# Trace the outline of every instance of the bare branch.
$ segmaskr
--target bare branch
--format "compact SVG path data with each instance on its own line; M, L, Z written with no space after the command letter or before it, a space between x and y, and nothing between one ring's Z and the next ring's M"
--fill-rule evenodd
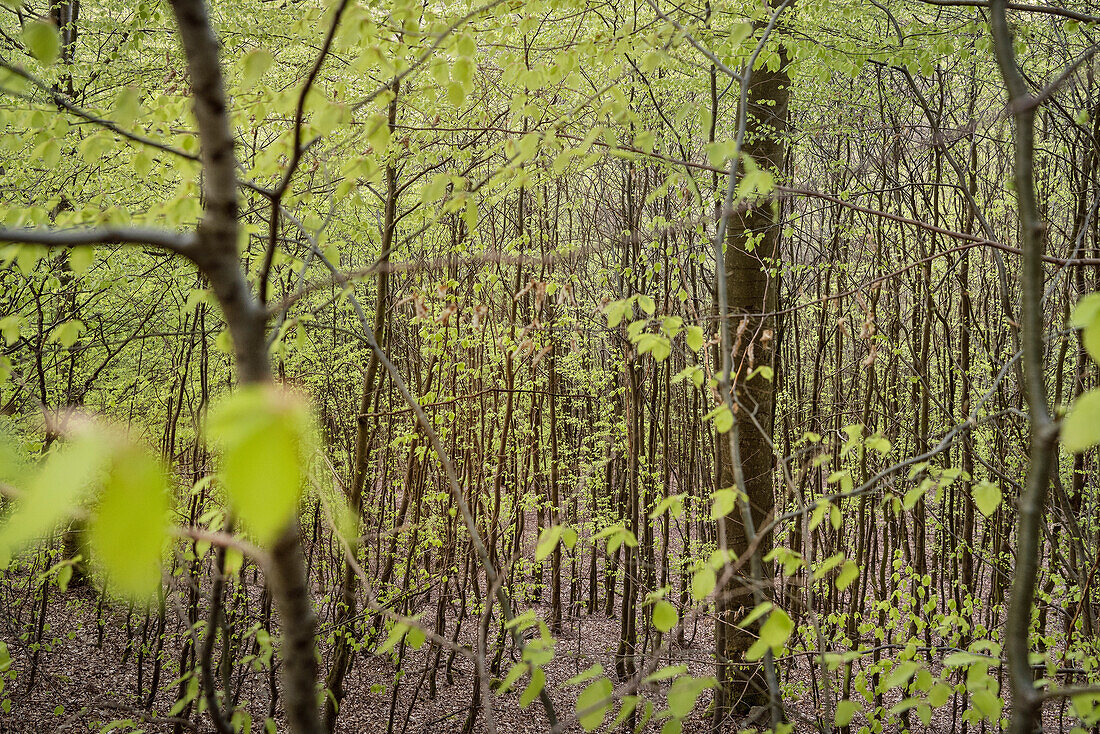
M1005 7L1013 10L1061 17L1086 23L1100 23L1100 17L1060 7L1013 2L1008 2ZM987 0L920 0L926 4L947 7L955 6L960 7L974 7L986 9L992 7Z
M55 248L95 245L124 244L152 246L190 258L196 254L197 238L193 232L175 232L155 228L106 226L101 228L75 229L28 228L18 229L0 229L0 242L31 244Z

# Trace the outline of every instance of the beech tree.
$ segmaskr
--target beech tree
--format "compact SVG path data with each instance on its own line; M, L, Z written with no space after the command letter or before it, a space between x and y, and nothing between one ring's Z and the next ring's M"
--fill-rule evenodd
M513 731L1086 731L1100 723L1097 663L1100 445L1100 119L1095 8L987 0L687 3L514 0L462 3L345 0L105 2L0 3L0 128L0 729L123 731Z

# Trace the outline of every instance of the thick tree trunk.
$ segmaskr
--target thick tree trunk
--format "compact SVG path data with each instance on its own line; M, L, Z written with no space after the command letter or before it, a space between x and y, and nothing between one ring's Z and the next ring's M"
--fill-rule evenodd
M773 481L774 458L770 443L774 418L775 382L760 375L747 379L757 366L777 367L774 358L775 318L754 316L777 310L779 288L773 261L778 255L780 232L776 206L771 202L751 202L729 214L724 262L731 333L734 337L731 381L742 408L739 417L739 450L746 491L755 527L762 526L775 504ZM719 682L716 722L731 714L746 714L751 707L764 704L769 699L759 664L746 664L745 653L756 636L734 624L752 604L748 562L718 595L720 625L716 635ZM787 124L789 87L786 49L780 44L778 69L759 68L753 71L748 92L748 119L743 150L758 166L779 172L787 150L783 135ZM749 548L742 516L735 510L722 521L728 549L739 557ZM719 489L735 486L728 440L716 441L716 465ZM761 556L766 555L771 545L770 533L759 546Z

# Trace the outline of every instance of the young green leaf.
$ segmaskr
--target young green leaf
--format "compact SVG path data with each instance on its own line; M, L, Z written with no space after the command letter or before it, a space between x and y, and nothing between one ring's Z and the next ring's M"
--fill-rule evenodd
M270 386L250 386L233 393L213 410L207 426L208 434L222 449L222 477L231 502L243 522L261 544L270 544L287 527L297 507L310 434L308 409L297 396Z
M565 681L565 685L579 685L595 678L603 673L603 666L597 663Z
M17 502L15 508L0 528L0 565L5 566L10 554L47 535L78 508L99 477L108 457L107 446L101 435L89 431L60 446L50 453L41 467L28 481L28 486Z
M26 23L23 29L23 40L28 50L38 61L47 66L53 64L58 58L60 51L60 40L57 27L51 21L41 20L33 20Z
M531 679L521 695L520 702L521 708L526 708L537 698L544 688L546 678L545 673L541 667L536 667L531 674Z
M701 349L704 343L704 333L702 328L697 326L692 325L687 328L685 337L687 346L692 352L696 352Z
M642 682L649 683L657 682L678 676L688 671L688 667L685 665L664 666L648 676Z
M653 621L654 627L664 634L670 631L676 626L678 620L678 615L673 605L664 600L660 600L654 605L653 612Z
M733 415L728 406L724 404L712 411L711 417L713 417L714 425L716 431L721 434L727 433L733 427Z
M1002 500L1002 492L997 484L987 481L981 481L973 485L972 490L972 495L976 505L979 510L984 516L989 517L993 514L1000 505Z
M901 661L895 666L886 680L886 688L894 688L906 684L909 680L918 670L919 664L913 661Z
M649 514L649 519L656 519L665 513L671 511L671 515L680 516L683 512L683 501L687 493L680 493L666 497L659 502Z
M561 539L563 530L562 526L553 526L543 529L538 540L536 548L535 557L536 561L541 562L551 555Z
M591 731L597 728L603 723L611 703L610 697L613 690L613 685L610 679L605 676L588 685L581 693L577 700L576 711L579 717L579 722L585 731Z
M705 598L714 590L717 580L716 574L714 570L708 567L704 567L695 573L692 578L691 589L692 598L696 601L700 601Z
M496 693L499 695L506 693L511 689L523 674L527 671L529 667L527 663L521 661L512 666L508 673L498 686Z
M417 650L421 648L426 640L426 633L420 628L412 625L406 635L406 640L411 647Z
M711 519L716 520L724 517L734 510L736 505L737 493L736 489L732 488L715 491L712 495Z
M843 565L835 581L836 588L841 591L846 589L858 577L860 570L858 564L852 561L846 561Z
M1062 440L1066 450L1072 453L1078 453L1086 450L1100 443L1100 389L1093 389L1079 396L1074 403L1062 424L1061 431Z
M83 322L74 319L66 321L56 327L51 334L48 341L60 344L63 348L68 348L74 345L81 334L86 328Z
M744 619L738 623L738 627L746 628L773 608L774 604L769 601L764 601L754 607Z
M0 319L0 335L2 335L7 346L11 346L19 340L21 333L21 318L17 315L13 314Z
M642 699L638 696L632 695L623 695L620 700L621 705L620 709L612 723L607 731L616 731L636 709L639 703ZM644 726L644 721L639 726Z
M685 675L675 680L667 694L669 712L674 718L681 719L690 714L702 692L716 684L716 680L712 677L697 678L689 675Z
M394 624L387 638L382 645L375 650L375 655L382 655L391 652L410 630L411 626L405 623L399 622Z
M94 261L95 257L95 247L78 247L72 248L69 252L69 263L75 274L82 275L87 272Z
M89 541L93 560L103 566L110 584L126 596L137 599L148 599L156 593L161 583L160 566L167 538L169 504L165 471L156 457L140 446L130 445L119 450L115 455L89 527Z
M239 87L242 92L250 91L253 87L272 65L274 58L270 51L261 48L249 52L243 59L243 67Z
M858 709L857 705L853 700L845 699L838 702L835 712L834 721L837 726L847 726L849 725Z
M794 630L794 625L789 615L781 609L775 608L770 613L767 619L760 628L759 639L752 644L746 654L746 659L751 661L761 659L768 650L772 650L773 654L779 654Z

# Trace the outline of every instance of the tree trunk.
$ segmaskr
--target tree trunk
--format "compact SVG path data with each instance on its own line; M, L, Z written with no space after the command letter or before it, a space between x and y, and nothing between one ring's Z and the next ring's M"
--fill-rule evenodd
M778 302L778 284L771 260L779 255L780 229L776 206L769 201L747 202L729 215L724 266L731 332L734 336L731 380L740 403L753 413L740 412L739 451L748 500L756 528L762 526L774 507L773 471L774 459L770 444L774 416L775 382L760 375L746 379L758 365L774 368L775 318L752 315L776 311ZM760 664L745 665L745 654L756 635L734 624L752 604L748 562L718 595L720 625L715 638L720 690L717 695L716 723L731 714L745 715L751 707L765 704L768 698ZM761 167L779 173L787 148L782 136L787 124L789 87L786 48L780 43L778 69L758 68L752 73L748 95L748 117L743 151ZM741 514L735 510L723 519L727 548L740 558L749 544ZM716 468L719 489L735 486L728 440L716 441ZM771 538L769 533L757 549L762 557L770 550ZM765 570L764 580L767 587L770 574Z

